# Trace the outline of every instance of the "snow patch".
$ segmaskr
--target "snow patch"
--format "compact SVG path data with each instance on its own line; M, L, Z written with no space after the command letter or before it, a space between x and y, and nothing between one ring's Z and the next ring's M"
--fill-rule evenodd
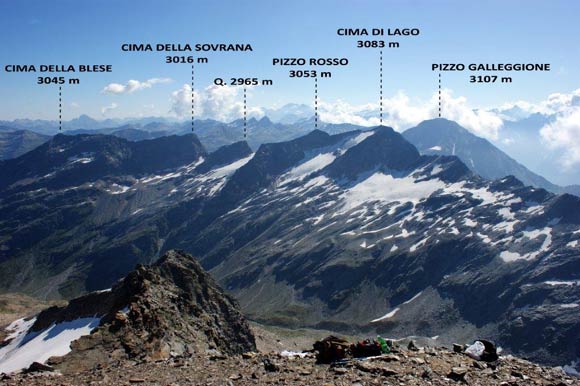
M515 214L511 212L511 211L509 208L505 207L498 210L499 215L503 217L504 219L509 220L514 220L515 218Z
M560 286L564 285L565 286L569 286L580 285L580 280L574 281L560 281L553 280L549 281L546 281L543 283L552 286Z
M0 349L0 373L11 373L26 368L34 362L38 362L42 363L52 356L62 356L71 351L70 344L82 336L90 334L91 331L99 325L101 319L96 317L90 318L81 318L52 325L43 331L35 332L29 332L30 327L34 324L34 319L25 322L21 321L16 325L13 324L17 330L14 334L13 340Z
M532 205L523 211L529 214L541 214L543 211L544 207L540 205Z
M427 242L429 238L430 237L428 237L424 239L415 244L410 247L410 252L414 252L419 248L425 245Z
M297 352L285 350L281 352L280 355L284 357L298 357L302 358L306 357L307 353L301 352Z
M477 233L477 236L479 236L485 244L491 244L492 242L490 238L486 235L481 233Z
M357 145L369 137L375 134L375 132L371 130L369 131L365 131L361 133L355 137L350 139L346 142L344 146L341 150L341 155L345 153L348 149Z
M232 163L210 171L205 175L213 179L216 179L228 177L240 168L246 164L253 158L255 153L253 153L246 157L238 160Z
M373 320L370 322L372 323L392 318L400 309L398 307L381 317Z
M297 180L299 181L303 179L307 176L325 167L330 164L335 160L336 156L331 153L324 153L316 156L300 165L295 167L285 174L282 178L283 181L281 185L283 185L291 181Z
M478 223L477 222L472 220L473 219L465 218L464 221L465 226L472 227L472 228L477 226Z
M443 167L439 166L441 165L436 165L431 171L431 175L435 175L438 174L443 171Z
M106 191L111 194L115 195L120 194L122 194L128 191L131 187L129 186L124 186L114 183L111 185L111 189L107 189Z
M404 228L402 228L400 234L393 236L396 238L407 238L410 236L415 234L417 232L413 231L409 232Z
M79 155L76 155L68 158L67 160L70 165L78 163L83 164L85 164L93 162L95 158L94 157L94 153L90 152L84 152Z
M408 304L412 302L418 298L422 295L423 291L421 291L415 295L410 299L404 302L403 304Z
M230 164L211 170L205 174L198 177L193 180L194 182L205 183L209 182L213 182L214 184L209 190L207 194L210 196L212 196L219 192L225 184L228 178L236 172L240 168L249 162L253 157L255 153L253 153L246 157L238 160Z
M374 244L367 244L366 240L364 241L360 244L360 246L361 248L368 249L372 248L376 245Z
M507 263L523 259L525 259L525 257L519 254L519 253L507 251L502 251L500 254L500 258L505 262Z
M422 181L418 181L411 177L398 178L378 172L346 191L342 196L344 200L344 209L349 210L357 207L365 203L374 201L391 202L411 202L415 204L428 197L438 190L444 188L444 183L437 179Z

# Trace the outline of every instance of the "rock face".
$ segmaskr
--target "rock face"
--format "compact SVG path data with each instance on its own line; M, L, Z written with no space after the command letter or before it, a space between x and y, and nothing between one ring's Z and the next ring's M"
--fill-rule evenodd
M109 291L94 293L75 299L66 307L52 307L39 314L31 330L36 331L43 329L54 323L102 314L100 325L89 335L84 336L72 343L72 351L64 357L52 358L48 362L64 372L70 372L112 365L121 360L150 361L164 360L174 356L204 355L208 353L235 354L256 350L254 337L235 300L226 295L192 257L180 251L169 251L152 266L139 266L120 281Z

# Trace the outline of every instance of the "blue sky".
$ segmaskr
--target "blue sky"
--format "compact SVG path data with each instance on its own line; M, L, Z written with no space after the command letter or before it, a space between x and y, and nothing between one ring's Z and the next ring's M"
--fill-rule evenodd
M156 1L0 0L2 67L7 64L113 64L113 74L81 75L81 85L66 87L64 92L65 120L85 113L103 119L102 108L115 105L106 116L169 115L172 105L171 94L189 82L190 72L188 65L163 64L163 53L123 53L120 49L121 43L252 43L253 53L225 53L207 54L211 63L198 66L196 85L207 87L215 77L255 76L274 80L275 85L252 90L251 105L267 107L293 102L310 104L312 100L312 82L287 78L287 69L272 67L272 57L349 57L350 66L335 71L332 78L320 81L320 97L330 103L339 99L352 104L375 103L377 96L377 50L354 48L356 38L337 37L336 30L341 27L417 27L422 30L419 38L400 38L402 48L385 51L384 80L386 98L402 91L412 99L428 100L436 89L436 77L430 68L432 62L531 62L552 63L551 73L515 74L512 85L469 85L466 73L444 74L444 87L452 89L455 96L465 96L472 107L488 107L519 100L539 102L552 93L567 93L580 87L580 51L578 47L580 2L576 1L386 1L365 0L337 1ZM34 74L8 74L0 71L0 119L29 118L55 119L57 99L54 86L36 86ZM145 81L153 78L171 78L171 82L158 84L130 94L114 95L102 93L103 88L110 83L124 84L130 79Z

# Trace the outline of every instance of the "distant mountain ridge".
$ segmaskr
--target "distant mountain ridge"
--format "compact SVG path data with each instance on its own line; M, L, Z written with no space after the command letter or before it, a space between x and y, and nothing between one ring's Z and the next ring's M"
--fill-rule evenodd
M35 148L49 140L50 136L39 134L35 132L27 130L13 130L9 128L4 128L4 130L0 130L0 160L15 158Z
M580 195L580 185L560 186L533 172L503 152L495 145L485 139L478 137L456 123L442 119L436 119L423 122L416 127L406 130L405 136L425 154L439 154L454 155L454 151L466 164L472 170L484 177L491 179L514 175L526 184L547 189L553 192ZM182 135L192 132L190 125L165 120L155 121L150 117L134 123L96 129L77 129L64 131L66 135L83 134L107 134L133 141L158 138L175 134ZM265 143L290 140L309 133L315 122L309 118L300 120L290 124L273 122L266 116L259 119L251 118L246 122L247 140L250 146L255 149ZM244 140L244 123L242 119L227 123L211 120L198 120L196 124L196 133L207 150L212 151L224 146ZM518 121L509 123L509 135L526 136L526 121L538 121L547 122L545 117L536 114ZM34 148L42 140L36 139L32 141L11 141L16 145L8 146L11 150L7 150L5 158L12 158ZM364 127L348 124L329 124L320 122L320 128L332 134L364 129ZM3 126L4 136L16 137L15 129ZM92 118L80 116L77 123L92 122ZM0 157L3 149L0 145ZM523 145L528 143L521 139ZM520 130L518 125L524 125ZM304 109L298 105L297 109Z
M155 140L132 142L114 136L96 135L86 135L70 136L59 134L33 151L15 159L0 161L0 189L5 189L18 180L41 177L42 184L50 187L67 186L95 180L103 176L122 175L130 175L137 176L176 167L191 162L206 153L195 135L162 137ZM168 147L175 151L167 152Z
M486 179L497 179L512 175L527 185L543 188L556 193L569 193L578 194L580 190L578 186L562 187L555 185L543 177L531 171L510 157L487 140L476 136L455 122L444 119L426 120L417 126L404 131L403 136L417 147L421 153L437 155L456 155L472 170Z

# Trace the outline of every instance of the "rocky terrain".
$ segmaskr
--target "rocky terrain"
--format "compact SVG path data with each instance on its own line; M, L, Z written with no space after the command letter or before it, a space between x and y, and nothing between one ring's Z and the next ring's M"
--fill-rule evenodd
M109 290L96 292L72 300L65 306L54 306L44 310L30 320L17 321L9 327L12 331L0 349L0 370L8 372L27 367L34 361L41 363L45 362L65 373L75 373L82 370L111 367L122 361L149 362L184 356L190 357L213 352L231 355L256 350L255 339L236 302L224 293L192 257L179 251L170 251L149 267L139 266Z
M355 360L331 365L317 364L313 354L309 354L304 357L282 355L278 353L259 353L251 352L231 357L218 355L201 357L173 357L164 361L150 362L122 362L115 366L65 374L51 371L3 376L0 381L6 385L160 385L164 386L191 385L360 385L482 385L521 386L534 385L557 386L580 385L580 379L565 375L560 368L545 368L524 360L508 356L493 363L479 362L444 348L430 348L426 347L414 352L401 347L394 353L362 360Z
M441 345L483 337L495 340L507 351L550 365L570 365L579 357L580 328L577 315L580 304L580 198L570 195L556 195L542 189L528 187L512 176L490 181L475 174L456 156L423 155L408 140L388 127L332 135L318 130L291 141L261 145L255 152L243 141L208 152L193 135L132 142L109 136L57 136L44 145L16 159L3 162L0 169L0 285L4 291L19 291L50 298L70 298L91 291L108 288L140 262L148 264L173 247L191 252L228 292L236 296L247 316L260 323L295 328L325 329L353 335L363 333L400 337L412 335L431 337Z
M292 331L247 324L236 303L225 294L191 256L179 251L170 251L151 267L139 266L109 290L92 293L73 300L67 305L49 307L31 319L26 330L11 336L0 345L0 369L6 369L11 361L20 360L21 371L15 368L0 375L0 383L4 385L183 385L252 385L273 384L296 385L449 385L462 384L485 385L579 385L580 380L566 375L561 368L549 368L507 355L484 360L475 360L466 355L460 345L454 345L453 349L429 346L421 347L412 339L389 341L388 354L338 360L328 364L320 364L320 351L312 350L313 337L323 331ZM41 336L49 345L62 344L61 335L66 335L65 350L60 355L44 358L36 339ZM78 321L96 317L98 322L73 339L70 334L78 328Z

